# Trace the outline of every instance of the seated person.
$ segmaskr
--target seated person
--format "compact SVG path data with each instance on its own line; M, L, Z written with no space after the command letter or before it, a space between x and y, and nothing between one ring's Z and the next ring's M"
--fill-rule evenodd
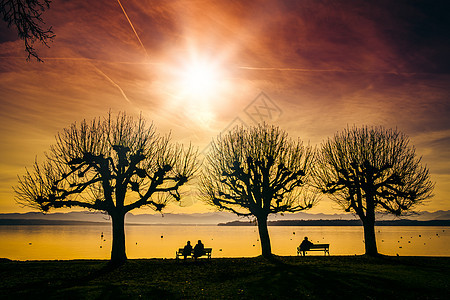
M194 259L196 259L201 256L205 254L203 242L202 244L201 240L198 240L198 242L195 246L193 252L194 252L193 255Z
M192 247L190 241L187 241L187 243L184 247L182 253L182 254L184 257L185 260L187 257L187 256L191 255L193 247L192 249Z
M304 237L304 239L300 245L299 248L300 246L300 251L302 251L304 257L306 255L306 251L310 250L311 245L313 245L313 243L308 240L308 237Z

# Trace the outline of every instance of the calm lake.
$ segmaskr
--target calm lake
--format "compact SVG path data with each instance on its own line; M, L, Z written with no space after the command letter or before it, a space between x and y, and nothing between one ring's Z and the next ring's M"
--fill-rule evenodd
M198 239L202 240L206 247L213 248L212 257L250 257L257 256L261 253L257 228L252 226L170 226L148 225L127 225L126 230L127 252L128 258L174 258L176 249L184 246L188 239L194 245ZM109 259L111 246L111 229L109 225L93 226L0 226L0 257L18 260L90 259ZM269 226L273 253L279 255L296 255L296 248L305 235L314 243L330 243L330 255L358 255L364 253L363 233L362 227L346 226ZM450 256L450 227L414 226L381 226L376 228L379 253L390 255L413 256ZM323 255L323 252L309 252L313 255Z

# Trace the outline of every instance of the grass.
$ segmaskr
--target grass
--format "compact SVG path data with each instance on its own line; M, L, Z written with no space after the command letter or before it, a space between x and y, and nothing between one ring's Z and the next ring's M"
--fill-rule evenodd
M363 256L311 256L309 257L276 257L272 262L261 258L228 258L175 263L172 259L153 259L131 260L119 267L110 267L107 261L95 260L51 261L14 261L0 260L0 299L13 299L41 298L50 299L221 299L447 299L450 292L450 257L379 257L375 258Z

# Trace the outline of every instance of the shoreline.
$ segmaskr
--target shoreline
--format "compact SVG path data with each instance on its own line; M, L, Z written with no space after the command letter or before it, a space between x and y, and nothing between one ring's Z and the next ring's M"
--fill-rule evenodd
M396 255L386 255L381 253L376 257L371 257L364 254L356 255L331 255L327 256L314 254L305 256L293 255L289 256L273 255L275 259L289 259L294 258L298 259L323 258L346 258L365 257L371 259L375 259L380 258L387 259L391 258L395 259L399 258L414 259L449 259L450 261L450 256L432 256L402 255L404 256ZM42 259L18 260L2 257L0 257L0 263L11 262L21 262L25 263L30 262L47 262L51 263L56 262L99 262L108 263L110 259L83 258L77 259ZM247 257L211 257L211 261L218 260L241 260L264 259L260 254L259 256ZM135 261L172 261L176 262L176 258L157 258L128 258L126 262ZM207 258L201 257L198 261L207 261ZM189 262L193 259L188 259Z

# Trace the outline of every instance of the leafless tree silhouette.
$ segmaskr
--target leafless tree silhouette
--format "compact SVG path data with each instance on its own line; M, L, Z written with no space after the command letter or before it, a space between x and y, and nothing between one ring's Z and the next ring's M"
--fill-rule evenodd
M359 128L353 127L345 130L324 142L318 155L316 173L314 177L319 188L347 211L356 213L362 221L364 229L365 251L368 255L378 255L375 234L375 214L378 210L399 216L409 211L424 200L431 197L434 184L430 181L428 168L421 165L421 158L416 157L415 148L409 145L409 139L403 134L396 130L379 127L367 127Z
M147 126L143 118L134 119L120 112L115 119L110 115L103 119L95 119L91 122L83 121L78 127L75 123L56 136L56 144L51 147L44 163L35 162L33 171L28 170L19 179L18 185L14 188L17 202L23 205L36 208L46 213L50 208L77 207L106 212L112 218L113 239L111 257L111 262L122 262L126 260L124 225L124 219L127 212L140 207L147 206L157 211L161 211L170 199L180 200L179 188L193 176L196 169L196 153L191 146L187 148L170 143L170 136L161 136L156 133L153 125Z
M33 57L42 62L37 53L34 47L34 43L37 41L48 47L48 42L54 38L54 34L51 27L45 29L42 27L45 23L42 18L42 13L50 7L51 0L0 0L0 13L2 14L3 20L8 23L8 27L14 26L17 30L19 38L23 40L25 45L25 51L28 53L27 60Z
M256 216L263 256L268 258L272 256L270 240L267 225L268 214L287 212L295 212L311 208L317 199L316 194L308 186L314 155L313 149L299 141L295 142L288 138L288 134L276 127L261 124L252 128L237 127L226 135L218 137L212 144L211 149L207 156L201 180L201 194L205 201L221 210L227 210L241 216Z

